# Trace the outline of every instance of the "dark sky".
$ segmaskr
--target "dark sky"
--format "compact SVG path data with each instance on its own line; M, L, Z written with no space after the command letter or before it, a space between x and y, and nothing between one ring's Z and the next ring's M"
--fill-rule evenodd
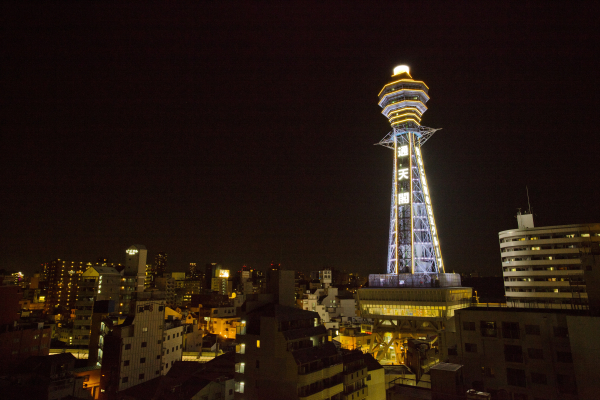
M516 208L527 209L526 185L538 226L599 222L599 60L598 7L595 2L524 2L474 8L475 2L460 2L451 8L432 5L417 7L399 1L390 3L308 2L236 3L156 6L79 3L2 5L1 79L2 131L0 268L30 271L55 258L88 262L101 255L123 263L125 248L134 243L146 244L151 258L158 251L167 251L171 269L182 270L188 262L220 262L233 269L245 264L262 269L273 260L287 267L307 271L331 267L366 273L383 273L386 264L393 153L384 147L372 146L391 130L378 105L377 95L397 64L409 64L413 78L427 82L431 98L422 124L442 129L422 148L446 267L457 272L476 270L488 275L501 273L497 232L516 227Z

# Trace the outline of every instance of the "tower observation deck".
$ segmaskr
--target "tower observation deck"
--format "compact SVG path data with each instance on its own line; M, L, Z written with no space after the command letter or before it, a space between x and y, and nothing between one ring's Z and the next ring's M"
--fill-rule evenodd
M382 113L390 122L392 129L378 144L393 149L394 153L392 192L387 270L388 278L390 274L398 275L399 280L418 280L429 286L444 273L444 268L429 188L427 182L421 150L421 146L438 130L421 126L422 115L427 110L426 103L429 99L428 88L424 82L413 79L407 66L402 65L395 68L390 82L385 85L379 94L379 105L383 108Z

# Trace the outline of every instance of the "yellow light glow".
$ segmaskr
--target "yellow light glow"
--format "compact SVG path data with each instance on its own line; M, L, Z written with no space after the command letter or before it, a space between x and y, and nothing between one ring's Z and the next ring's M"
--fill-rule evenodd
M389 109L388 108L396 106L398 108L405 108L401 105L403 104L412 103L420 103L425 110L429 109L427 107L422 101L418 100L404 100L402 101L397 103L393 103L388 105L382 110L382 114L386 115L387 114L392 111L385 111Z
M398 83L403 82L420 84L424 85L428 90L430 88L422 81L418 81L411 79L399 79L401 80L394 81L385 85L379 93L378 96L380 96L383 91L389 86Z
M229 270L219 270L219 277L222 278L228 278L229 276Z
M396 66L393 70L393 76L403 73L406 73L410 75L410 71L409 66L405 65L398 65L400 66Z
M414 119L409 118L398 121L395 121L391 124L393 125L398 124L409 121L415 122L418 125L420 125L419 121L418 121Z
M394 94L394 93L403 92L422 92L425 97L426 97L427 101L431 99L430 98L427 93L422 90L418 89L401 89L388 93L386 93L381 99L378 104L379 105L381 106L381 104L386 98L387 97Z

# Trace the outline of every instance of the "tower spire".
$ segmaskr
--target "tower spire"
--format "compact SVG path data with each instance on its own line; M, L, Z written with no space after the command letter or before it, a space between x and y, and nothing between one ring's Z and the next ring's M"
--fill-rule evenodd
M438 130L421 126L421 117L427 109L425 103L429 100L427 84L413 79L408 66L402 65L395 68L390 82L386 84L379 94L379 104L382 108L382 114L388 118L393 130L378 143L394 150L394 172L393 177L387 274L431 274L444 273L443 261L434 218L430 193L427 183L421 150L421 146Z

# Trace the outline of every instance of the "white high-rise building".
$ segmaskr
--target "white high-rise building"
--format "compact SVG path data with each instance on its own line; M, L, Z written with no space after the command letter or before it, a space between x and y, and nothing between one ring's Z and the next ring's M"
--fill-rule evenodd
M531 214L518 215L519 229L507 230L499 233L500 248L507 305L513 307L563 309L589 309L588 292L590 288L586 287L586 273L600 266L600 224L581 224L541 227L534 227Z
M131 246L126 250L125 275L131 277L136 276L135 287L135 292L143 292L146 274L146 270L147 250L145 246L137 244Z

